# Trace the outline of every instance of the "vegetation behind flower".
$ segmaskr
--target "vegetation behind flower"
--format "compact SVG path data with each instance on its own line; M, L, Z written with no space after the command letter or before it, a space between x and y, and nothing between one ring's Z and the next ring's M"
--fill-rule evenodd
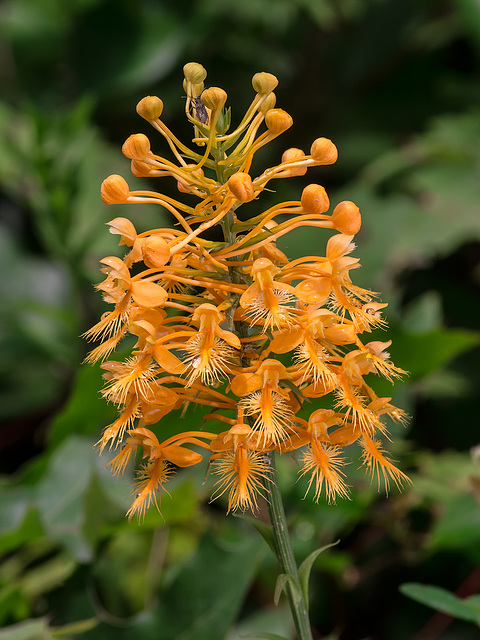
M389 360L389 341L368 340L371 330L385 326L377 294L353 284L349 272L361 265L350 254L356 248L352 240L362 225L357 205L346 200L331 208L324 186L314 183L304 188L298 201L281 202L259 213L262 190L274 188L275 180L305 175L309 168L333 164L337 158L337 147L325 137L314 140L308 154L297 148L286 149L279 164L254 177L249 174L255 152L293 126L292 116L275 106L276 76L260 72L253 77L254 99L234 131L230 132L231 110L225 108L227 93L218 87L204 88L206 71L199 63L184 65L185 114L194 127L194 151L179 141L162 121L163 102L152 95L140 101L136 111L164 137L173 160L155 154L145 134L130 135L122 148L136 177L173 177L180 192L197 200L191 205L154 191L131 191L125 179L114 174L102 183L102 197L105 203L156 203L176 218L175 228L158 228L138 234L131 220L117 217L109 223L111 233L120 235L120 244L130 248L122 259L110 255L101 261L106 279L96 287L113 306L85 336L101 342L86 356L89 362L103 361L105 384L102 396L119 408L119 417L105 429L98 447L122 446L110 465L115 473L123 472L138 448L146 461L141 467L128 515L142 515L164 488L174 467L188 467L204 461L198 447L210 455L209 466L217 477L214 498L228 492L228 510L257 510L259 493L268 498L270 480L265 455L273 451L283 454L297 451L315 501L324 494L329 503L349 494L343 468L347 461L344 450L355 443L361 447L363 465L389 488L390 479L398 486L408 478L391 462L377 436L388 435L382 415L404 424L405 413L391 404L389 397L378 397L365 378L370 373L392 380L404 373ZM303 256L291 262L276 243L292 230L306 226L333 231L322 256ZM202 420L216 425L210 433L201 427L162 439L162 426L152 429L173 410L193 403L209 409ZM128 334L136 338L130 356L123 361L106 360ZM314 409L306 419L302 417L312 400L326 397L331 408ZM210 229L221 227L223 240L211 239ZM218 434L218 424L227 429Z

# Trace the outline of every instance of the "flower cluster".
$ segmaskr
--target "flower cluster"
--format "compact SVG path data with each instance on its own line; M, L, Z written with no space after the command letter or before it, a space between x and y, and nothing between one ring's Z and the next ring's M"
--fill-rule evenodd
M140 449L144 458L129 515L142 515L166 484L173 469L200 463L203 449L217 478L214 497L227 493L229 510L256 509L258 496L268 492L267 452L296 452L316 501L324 491L328 502L349 495L344 473L345 448L357 442L367 470L399 485L407 478L388 458L377 436L387 434L381 415L403 423L406 415L385 397L378 397L366 381L367 374L378 374L392 381L404 372L389 361L388 342L367 341L372 329L385 326L376 294L352 284L350 273L360 262L349 254L354 250L353 237L361 228L360 209L350 201L339 202L331 212L328 194L319 183L305 186L298 201L281 202L259 213L259 197L277 179L304 175L309 168L336 162L338 149L326 138L315 139L308 154L297 148L286 149L279 164L254 177L249 174L255 152L292 126L292 116L275 106L276 76L258 72L251 81L256 95L239 124L230 132L230 110L225 108L227 94L218 87L204 88L206 71L200 64L190 63L184 66L185 113L194 128L194 151L177 139L162 120L163 102L149 95L137 104L137 112L167 141L170 159L154 154L145 134L130 135L122 148L136 177L173 177L184 202L154 191L131 191L125 179L113 174L102 183L102 200L107 203L156 203L175 217L174 228L156 228L139 234L130 220L117 217L108 224L128 250L123 258L111 256L101 260L106 279L96 287L112 307L85 336L100 343L87 355L87 362L101 361L106 381L102 396L119 407L118 419L106 428L98 446L122 446L110 464L114 472L121 472ZM325 255L289 259L275 243L297 227L329 229ZM193 403L205 407L204 421L212 421L212 430L185 431L162 441L160 420L172 412ZM133 336L134 346L125 361L108 359L125 336ZM331 396L330 407L313 410L307 420L298 415L312 400ZM222 230L222 241L209 233L214 226Z

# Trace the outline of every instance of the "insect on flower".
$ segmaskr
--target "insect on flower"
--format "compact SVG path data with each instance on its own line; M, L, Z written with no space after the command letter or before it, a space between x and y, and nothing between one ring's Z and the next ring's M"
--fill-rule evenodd
M206 125L208 122L208 114L207 110L200 97L191 97L190 111L192 115L200 122Z

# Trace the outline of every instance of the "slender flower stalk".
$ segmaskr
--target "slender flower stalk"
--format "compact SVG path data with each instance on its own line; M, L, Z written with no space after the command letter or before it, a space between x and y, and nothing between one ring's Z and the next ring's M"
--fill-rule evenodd
M296 200L278 203L262 211L262 191L275 189L275 180L305 175L310 168L333 164L337 158L337 147L328 138L315 138L308 153L296 148L286 149L279 163L254 176L250 173L255 152L293 126L292 116L275 106L277 79L270 73L256 73L252 82L255 94L243 118L232 131L230 109L226 109L227 93L218 87L205 88L206 70L196 62L184 65L185 112L194 129L193 148L179 140L162 121L163 101L148 95L137 104L137 111L163 139L166 155L152 151L150 140L142 133L131 135L122 146L135 177L175 180L179 199L152 190L132 189L123 177L114 174L104 180L100 193L107 204L157 204L174 217L174 225L139 232L129 218L117 217L108 224L126 250L122 258L110 255L101 260L105 280L96 286L111 308L84 336L98 343L86 358L89 363L101 361L105 382L103 396L118 407L118 418L104 429L98 448L120 448L110 465L115 473L122 473L139 449L144 457L128 516L142 516L153 503L157 504L175 468L201 464L206 455L216 481L212 499L225 495L229 511L256 511L262 497L269 506L278 558L293 584L299 581L272 462L274 455L299 451L300 475L307 477L307 490L316 502L324 498L330 503L350 495L345 472L349 447L360 447L367 472L383 480L386 490L392 480L399 488L408 478L395 466L378 438L388 435L383 415L403 424L407 416L390 403L391 398L377 396L366 376L379 375L391 381L405 373L391 362L387 349L391 342L368 339L373 329L386 328L377 294L353 284L351 272L360 267L353 240L361 227L361 213L355 204L345 200L332 207L323 185L308 183ZM298 227L329 231L323 254L290 260L276 244ZM186 409L192 404L201 405L212 430L181 431L163 440L161 423L173 410ZM290 601L300 639L311 638L305 602L290 589ZM131 353L123 362L111 357L126 336L134 337ZM316 409L312 399L330 398L330 409ZM211 232L216 226L223 232L220 238ZM304 416L307 407L313 407L307 420Z

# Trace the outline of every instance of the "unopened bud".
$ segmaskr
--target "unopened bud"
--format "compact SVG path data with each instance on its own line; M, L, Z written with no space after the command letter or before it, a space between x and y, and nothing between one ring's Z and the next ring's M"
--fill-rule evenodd
M143 118L148 121L153 121L158 119L161 115L163 111L163 103L161 99L155 96L146 96L137 104L136 109L137 113Z
M313 143L311 147L310 153L313 159L319 164L327 165L335 163L338 157L338 150L332 141L326 138L318 138Z
M148 177L153 169L152 165L145 163L138 160L131 160L131 168L132 174L136 177Z
M206 108L215 111L220 111L223 107L227 99L227 93L223 89L216 87L211 87L204 90L201 97L202 102Z
M305 154L301 149L295 148L290 148L283 153L281 163L286 164L292 163L297 161L301 161L305 159ZM301 165L297 167L288 167L283 170L282 176L301 176L306 174L308 167L305 165Z
M258 111L264 114L264 115L270 110L274 108L276 103L276 97L275 93L272 92L266 96L264 100L260 103L258 107Z
M237 172L228 179L227 184L230 190L239 202L248 202L254 198L254 190L252 180L249 174L240 172Z
M143 260L146 266L155 269L164 266L170 260L170 251L166 241L160 236L154 235L145 239L142 245Z
M194 84L202 83L205 79L207 75L207 72L203 66L198 63L192 62L184 65L183 70L185 78L190 82Z
M101 186L101 197L104 203L109 204L121 204L127 202L130 192L129 186L123 177L113 174L104 180Z
M254 75L252 79L252 85L255 91L260 94L267 94L271 92L275 89L278 84L278 79L272 74L265 72L259 72Z
M143 160L150 154L150 140L143 134L132 134L125 142L122 147L122 152L127 158L135 160Z
M304 188L301 198L301 204L305 213L312 214L321 214L326 212L330 205L328 196L323 186L316 184L311 184Z
M274 134L278 135L289 129L293 123L293 119L287 112L282 109L270 109L265 116L265 123L269 131Z
M186 94L192 97L197 97L201 95L204 89L204 84L203 82L196 84L191 84L188 80L184 79L183 84L183 88Z
M347 201L343 201L336 206L332 213L332 221L335 229L340 232L346 235L355 235L361 229L361 215L358 207L353 202Z

